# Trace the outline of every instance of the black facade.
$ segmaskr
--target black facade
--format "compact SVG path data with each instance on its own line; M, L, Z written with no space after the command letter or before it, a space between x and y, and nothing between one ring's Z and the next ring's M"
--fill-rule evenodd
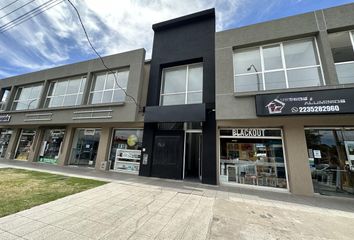
M145 114L143 149L145 160L141 161L140 171L140 175L179 179L183 178L184 145L185 138L183 129L173 130L165 130L159 129L159 123L169 123L173 122L182 123L200 123L202 131L202 145L201 158L199 162L200 166L200 176L203 183L212 184L216 184L217 180L216 161L216 132L215 109L215 14L214 9L212 9L153 25L153 29L155 33L154 38L148 93ZM162 74L162 70L165 68L194 63L202 63L203 71L202 103L167 106L160 106L160 94Z

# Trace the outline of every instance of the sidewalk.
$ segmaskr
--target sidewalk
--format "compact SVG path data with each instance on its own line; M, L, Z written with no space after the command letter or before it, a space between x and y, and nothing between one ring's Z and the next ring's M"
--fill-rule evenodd
M352 239L354 235L354 200L320 196L310 197L302 197L283 192L272 192L233 187L203 185L199 183L148 178L138 176L71 167L63 167L33 163L10 161L0 161L0 167L15 167L50 172L73 176L85 177L109 181L109 184L48 203L0 219L0 239Z

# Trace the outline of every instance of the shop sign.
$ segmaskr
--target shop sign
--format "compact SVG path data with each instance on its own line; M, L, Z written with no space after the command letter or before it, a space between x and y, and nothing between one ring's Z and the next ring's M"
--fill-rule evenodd
M304 92L274 94L260 95L256 95L256 110L257 116L271 116L294 115L307 115L330 114L354 113L354 89L338 89L334 90L327 90Z
M7 114L8 115L0 115L0 122L10 122L11 116Z
M265 129L253 128L242 128L240 129L232 129L232 135L234 136L241 137L239 136L246 137L264 137L265 135Z
M94 136L95 134L95 129L84 129L84 135L87 136Z

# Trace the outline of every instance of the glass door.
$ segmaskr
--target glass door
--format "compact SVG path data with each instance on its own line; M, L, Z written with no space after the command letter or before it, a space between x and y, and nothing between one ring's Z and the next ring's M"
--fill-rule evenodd
M353 186L354 178L354 130L342 129L339 128L335 129L306 129L305 131L309 161L313 183L314 191L325 195L348 196L354 196L354 184Z
M7 148L12 134L12 130L8 129L1 129L0 136L0 158L4 158L6 153Z
M53 164L57 164L63 140L64 139L65 129L46 129L44 135L39 155L39 157L38 161L40 162Z
M201 168L202 146L202 133L200 132L186 132L186 140L185 159L184 174L184 178L191 179L191 178L200 179L201 177Z
M34 129L22 129L19 139L16 152L15 157L16 160L20 160L27 161L30 153L31 147L33 143L36 132Z
M97 152L99 144L101 129L76 129L74 138L72 151L69 163L70 165L85 166L94 167L96 160Z

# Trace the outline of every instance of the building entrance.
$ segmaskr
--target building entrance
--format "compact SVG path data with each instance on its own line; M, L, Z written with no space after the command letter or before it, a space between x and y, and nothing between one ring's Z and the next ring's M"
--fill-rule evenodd
M29 156L36 132L34 129L22 129L19 139L16 152L15 157L16 160L20 160L27 161L29 157Z
M97 152L99 144L101 129L76 129L74 138L72 151L69 164L71 165L84 166L94 167L96 160Z
M200 179L201 177L201 168L202 146L202 133L200 132L186 132L186 138L185 155L184 174L184 178L187 179Z

